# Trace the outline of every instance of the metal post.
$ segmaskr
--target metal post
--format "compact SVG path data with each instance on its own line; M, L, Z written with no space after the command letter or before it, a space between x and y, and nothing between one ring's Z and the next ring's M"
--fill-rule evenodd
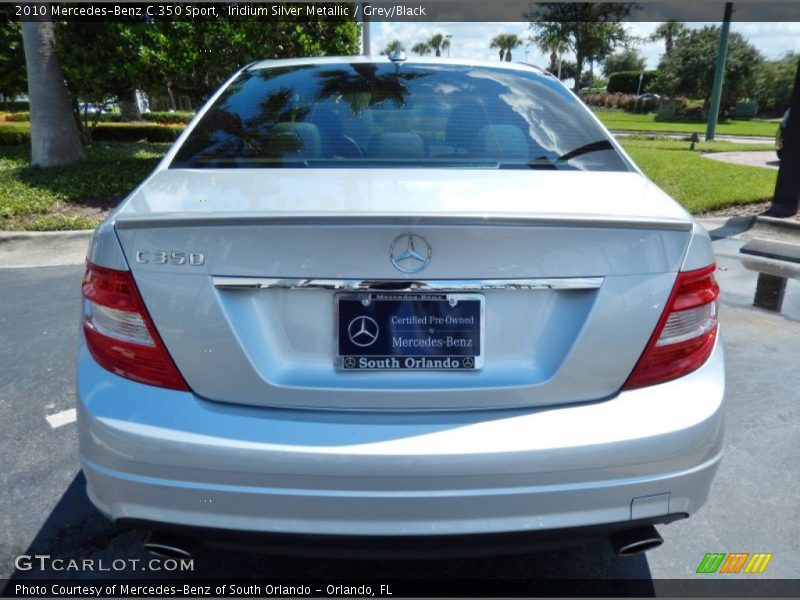
M369 20L365 12L365 8L369 7L370 3L366 2L362 2L362 54L366 56L371 55L371 50L370 27Z
M447 52L447 56L449 59L450 55L450 51L452 43L451 41L454 35L450 34L446 34L445 37L450 43L448 43Z
M711 141L714 139L720 106L727 54L730 25L732 14L733 2L726 2L723 21L720 36L717 60L711 99L708 116L706 135L706 141Z
M777 217L787 217L797 214L800 204L800 170L797 165L800 164L800 122L800 60L795 79L789 117L783 133L784 141L781 161L772 204L770 214Z

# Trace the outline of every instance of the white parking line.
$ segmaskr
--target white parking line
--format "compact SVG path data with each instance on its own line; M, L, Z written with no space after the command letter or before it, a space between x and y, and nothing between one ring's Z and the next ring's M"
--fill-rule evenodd
M70 423L75 422L77 417L75 408L65 410L51 415L47 415L46 418L52 429L54 429Z

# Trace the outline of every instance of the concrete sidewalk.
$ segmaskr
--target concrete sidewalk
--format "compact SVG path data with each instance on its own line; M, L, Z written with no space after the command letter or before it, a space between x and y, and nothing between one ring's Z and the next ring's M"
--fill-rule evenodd
M635 130L615 130L611 129L610 132L616 137L645 136L649 136L679 140L687 140L692 133L678 132ZM775 137L723 135L715 134L715 141L724 141L741 144L771 144L775 142ZM703 138L702 134L697 134Z
M13 268L19 268L43 266L55 266L77 264L84 262L93 230L82 230L80 231L29 232L0 232L0 267Z
M775 151L737 151L739 152L700 153L704 158L739 165L766 168L777 170L780 166L780 162L777 158Z

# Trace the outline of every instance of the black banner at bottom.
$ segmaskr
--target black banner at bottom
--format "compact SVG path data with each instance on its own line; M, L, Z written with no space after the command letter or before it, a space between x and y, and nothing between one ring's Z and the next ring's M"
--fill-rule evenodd
M431 580L421 579L340 581L306 580L169 580L49 580L17 579L0 581L1 597L20 598L107 598L284 598L355 598L484 597L682 597L744 598L755 597L800 597L800 580L772 579L728 579L717 576L713 578L674 580L629 579L590 579L568 580L559 579L519 580L476 579L470 580Z

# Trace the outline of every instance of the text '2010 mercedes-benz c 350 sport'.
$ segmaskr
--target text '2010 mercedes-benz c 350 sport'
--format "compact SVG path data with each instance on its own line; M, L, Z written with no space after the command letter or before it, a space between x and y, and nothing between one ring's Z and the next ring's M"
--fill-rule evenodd
M724 377L714 259L708 236L683 209L644 176L577 97L548 73L523 65L392 58L336 58L265 61L241 69L211 98L153 172L94 233L83 284L83 333L77 360L81 462L92 502L113 521L153 532L150 549L185 553L187 543L257 544L294 551L366 550L370 556L449 547L455 552L528 548L607 536L621 555L649 549L662 542L653 526L689 516L704 503L722 453Z

